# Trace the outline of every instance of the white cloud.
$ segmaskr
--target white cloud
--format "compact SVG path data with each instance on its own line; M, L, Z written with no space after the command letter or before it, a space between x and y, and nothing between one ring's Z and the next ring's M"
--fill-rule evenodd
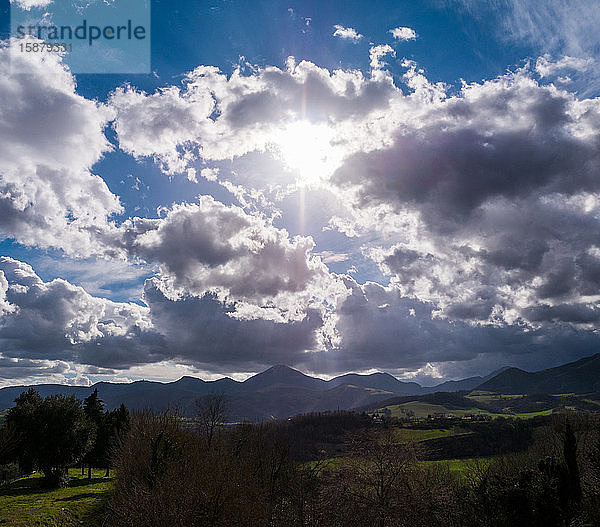
M371 134L364 134L361 126L369 114L382 127L381 119L395 91L389 76L381 74L367 78L359 71L336 70L332 72L306 61L297 64L291 58L284 70L274 67L256 68L248 75L238 69L228 77L213 67L200 66L186 76L184 88L168 87L153 94L146 94L131 87L117 89L108 102L116 113L115 128L121 149L137 157L153 157L166 173L182 172L197 158L214 161L237 158L252 152L270 152L277 156L286 147L291 125L300 123L308 130L332 123L329 146L337 157L371 140ZM379 58L394 51L388 46L380 46L373 50L377 68L381 68Z
M10 0L10 3L15 5L23 9L28 11L34 8L42 8L47 6L51 4L54 0Z
M98 298L64 280L42 281L29 266L4 258L0 275L0 344L7 368L62 370L65 362L119 368L151 363L185 363L215 370L255 369L273 362L288 362L317 372L403 364L417 371L428 363L440 373L443 360L474 364L491 349L511 349L504 357L520 356L529 348L542 362L543 350L536 343L552 336L557 344L575 341L574 356L597 346L593 332L599 321L600 262L597 241L600 188L597 179L600 103L534 80L532 70L525 69L487 81L467 85L450 97L444 84L432 84L414 61L404 61L406 93L395 85L382 59L394 49L384 44L370 48L371 76L355 71L329 71L308 62L289 61L286 70L268 66L236 71L228 77L213 67L199 67L188 75L182 87L166 87L150 95L129 86L115 91L106 107L75 94L74 80L57 59L23 58L43 83L28 83L22 78L1 78L0 95L20 103L0 108L0 229L23 243L59 247L74 255L100 254L160 265L157 275L144 284L145 307ZM335 204L311 218L312 225L327 224L353 237L352 245L334 254L308 236L293 236L275 226L276 210L266 220L268 178L227 181L225 171L205 164L255 153L288 156L276 169L302 161L305 136L326 127L325 152L336 160L314 184L326 188ZM166 173L182 172L191 180L218 180L244 207L227 206L207 196L163 209L160 218L130 218L118 228L110 223L110 214L121 210L117 199L90 169L109 148L102 130L112 116L120 147L137 158L153 157ZM390 276L389 285L363 284L329 273L323 261L357 260L357 249L374 270ZM43 134L30 126L40 115L57 123L60 135ZM102 292L95 273L78 271L91 292ZM554 64L541 61L537 72L549 76ZM51 90L50 108L35 106ZM560 68L586 67L569 59Z
M323 322L323 313L317 308L308 308L302 319L286 321L267 320L251 316L243 317L236 309L236 303L221 302L211 292L201 295L182 294L174 298L173 291L164 280L153 278L146 281L143 296L145 305L117 302L91 296L83 289L60 279L43 282L28 264L6 257L0 258L0 386L3 378L34 380L39 376L61 382L83 379L82 375L101 375L143 368L146 364L175 363L204 368L211 371L255 371L277 362L294 363L302 360L308 350L316 349Z
M335 226L357 236L363 221L365 230L377 228L378 209L390 210L406 221L407 228L396 230L395 238L399 243L387 252L371 252L371 257L380 264L382 271L393 276L394 284L406 295L432 302L448 317L497 324L528 321L535 326L560 317L569 322L589 327L596 322L598 259L589 252L596 242L592 233L597 232L600 188L594 171L599 161L596 145L599 138L600 106L596 99L579 99L564 90L538 84L526 69L489 81L464 86L460 94L446 98L442 87L434 87L412 66L406 79L415 92L401 105L403 115L391 114L399 121L394 144L371 153L351 155L333 177L333 182L354 193L353 204L365 212L354 216L355 226L350 220L336 219ZM387 225L394 220L393 213L379 230L389 232ZM539 311L545 305L562 308Z
M409 27L399 27L389 30L389 31L395 39L402 40L402 41L415 40L417 36L415 30Z
M334 25L334 31L333 35L343 39L350 40L356 43L363 38L363 35L359 34L354 28L341 26L342 25Z
M61 278L44 283L28 264L6 257L0 257L0 275L9 284L5 296L9 308L0 319L0 347L3 358L25 358L34 360L59 361L83 360L95 364L115 361L107 355L123 353L121 349L104 348L98 344L110 341L113 346L125 348L127 344L143 345L141 334L151 329L152 325L148 317L149 308L129 303L119 303L89 295L83 288L74 286ZM127 360L136 362L133 353Z
M275 312L280 321L297 320L304 318L307 309L325 302L333 304L337 295L344 291L322 262L310 253L315 245L310 237L290 237L285 230L277 229L260 218L247 214L240 207L226 206L209 196L201 196L197 204L174 205L162 219L152 220L136 218L125 224L125 242L129 255L160 263L164 290L169 290L172 298L187 294L202 296L210 292L216 295L221 301L240 302L245 306L244 316L272 317Z
M552 60L552 57L548 54L536 59L535 69L542 78L556 75L567 70L583 72L590 69L595 63L594 59L564 56L557 60Z
M526 42L540 50L577 56L587 56L594 52L597 41L597 29L600 17L596 0L581 0L576 3L553 0L532 3L519 0L506 0L502 2L481 2L477 0L459 0L470 14L479 19L493 20L498 22L498 38Z
M203 168L200 173L202 177L209 181L216 181L219 173L219 169L217 168Z
M192 167L188 168L187 168L186 172L187 178L190 182L194 183L198 183L198 181L196 173L196 169Z
M384 45L379 45L371 47L369 52L370 58L370 65L373 70L379 70L385 67L385 63L380 59L388 54L395 56L395 52L391 46L386 44Z
M117 197L111 193L102 178L92 173L91 168L110 147L102 131L111 115L107 108L76 93L74 79L55 54L19 53L10 58L8 46L0 46L0 69L9 72L8 60L17 61L18 71L27 71L27 75L4 74L0 80L0 99L7 101L0 108L0 236L11 237L24 244L61 248L72 254L87 255L96 252L97 232L113 230L107 219L111 214L121 212L121 206Z

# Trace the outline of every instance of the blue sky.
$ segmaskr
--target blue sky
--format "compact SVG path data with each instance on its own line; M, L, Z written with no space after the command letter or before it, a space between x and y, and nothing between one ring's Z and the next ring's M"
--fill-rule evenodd
M318 375L383 370L428 384L491 371L508 364L536 370L595 352L600 318L599 164L598 39L594 31L600 15L592 2L582 2L576 10L557 2L430 1L416 2L151 2L151 74L71 74L67 58L13 57L28 75L11 74L5 46L1 64L7 78L0 86L0 134L4 134L0 170L0 382L87 382L144 378L175 379L186 373L209 378L225 374L240 377L281 362ZM28 7L53 12L48 0L15 0L14 8ZM9 3L0 5L3 37L7 37Z

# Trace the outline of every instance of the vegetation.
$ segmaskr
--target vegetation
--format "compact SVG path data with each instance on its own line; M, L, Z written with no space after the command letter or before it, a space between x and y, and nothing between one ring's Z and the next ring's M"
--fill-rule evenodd
M451 526L472 527L544 526L549 527L600 525L600 414L567 411L525 419L484 417L475 419L444 415L422 418L407 414L338 412L300 415L290 419L265 423L227 425L226 400L214 394L199 399L194 418L183 418L173 413L135 412L126 423L124 408L107 413L94 392L83 402L70 398L42 397L29 391L21 395L0 429L0 446L8 482L0 490L0 524L23 525L190 526L347 527ZM56 472L63 476L65 487L51 490L41 484ZM446 408L463 404L460 399L442 395L423 402L434 405L446 398ZM71 426L60 434L44 419L48 417ZM28 463L39 472L16 480L13 471L23 471ZM90 469L91 465L112 466L114 478L106 478L106 470ZM38 446L24 431L47 444ZM76 438L72 447L65 447L66 439ZM49 431L43 440L38 428ZM87 475L80 469L83 463L88 467Z
M17 466L16 471L26 475L34 470L39 470L43 475L42 483L48 487L57 487L66 486L69 481L68 468L76 464L88 463L88 476L91 480L91 465L104 466L108 470L110 457L109 453L118 435L124 431L128 418L128 411L123 407L112 412L105 412L96 391L86 399L84 404L73 396L51 395L44 399L32 388L17 397L15 406L8 411L0 431L0 466L5 467L4 481L11 479L16 474L7 468Z
M49 489L40 484L42 477L40 473L18 479L5 486L0 488L0 525L9 525L15 527L45 526L49 527L58 526L65 527L85 525L87 527L100 527L105 519L107 502L113 486L112 479L104 477L104 470L93 470L91 480L81 475L78 469L69 469L69 486L57 489Z
M462 428L456 427L448 429L439 429L437 428L427 429L405 428L399 427L395 429L395 437L398 442L403 443L418 442L445 437L467 434L472 433Z

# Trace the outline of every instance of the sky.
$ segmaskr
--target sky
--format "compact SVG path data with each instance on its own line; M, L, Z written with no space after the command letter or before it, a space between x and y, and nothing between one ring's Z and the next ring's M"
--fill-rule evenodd
M151 1L150 73L77 73L59 53L23 53L10 57L10 3L0 3L0 214L0 386L50 382L74 384L143 379L170 381L187 374L210 380L226 375L239 379L281 363L324 378L343 373L382 371L427 385L487 373L508 365L538 371L600 351L600 8L594 0L577 2L508 0L336 1ZM13 8L52 9L52 0L14 0Z

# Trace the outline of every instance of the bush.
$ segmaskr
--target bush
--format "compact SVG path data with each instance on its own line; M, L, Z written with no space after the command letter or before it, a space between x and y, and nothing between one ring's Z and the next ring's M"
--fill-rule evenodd
M15 479L19 478L22 474L19 468L18 463L14 462L4 464L0 465L0 486L4 485L10 482Z

